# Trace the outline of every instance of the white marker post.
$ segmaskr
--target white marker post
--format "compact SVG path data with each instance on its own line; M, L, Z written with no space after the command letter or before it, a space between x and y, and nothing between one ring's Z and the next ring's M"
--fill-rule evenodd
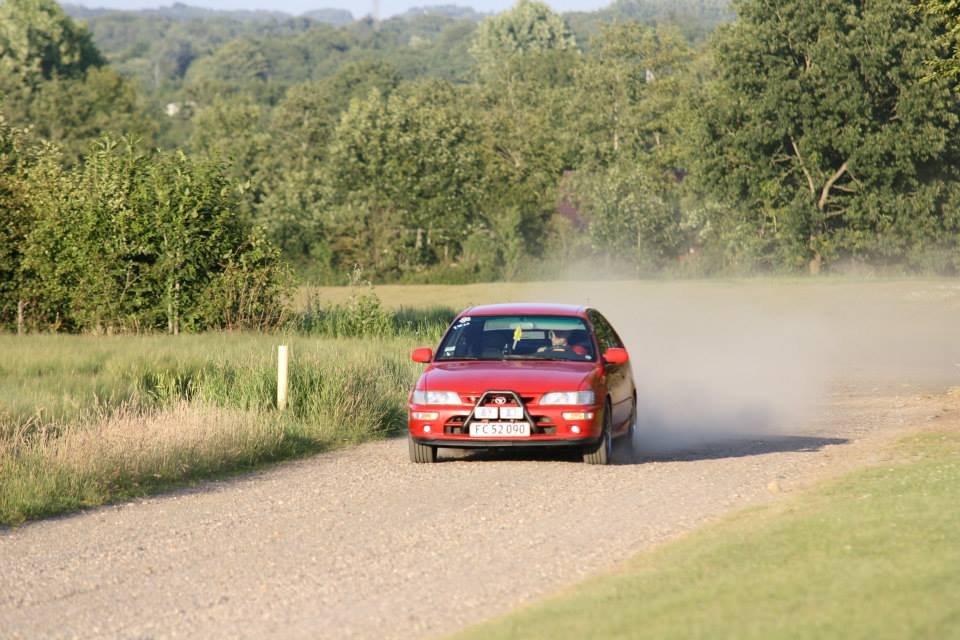
M285 344L278 347L278 366L277 389L277 408L282 411L286 409L288 398L288 348Z

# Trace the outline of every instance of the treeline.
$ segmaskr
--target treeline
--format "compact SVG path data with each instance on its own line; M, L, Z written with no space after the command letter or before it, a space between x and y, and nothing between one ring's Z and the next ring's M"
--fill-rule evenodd
M179 161L215 174L228 198L222 204L249 234L258 226L300 277L315 282L341 282L358 267L372 280L459 281L548 276L583 264L628 274L785 272L835 270L866 264L902 271L955 273L960 266L957 75L946 67L954 57L957 20L948 4L939 11L919 11L907 0L807 3L800 0L674 3L620 0L601 12L559 15L537 1L523 0L497 17L424 12L375 24L367 18L336 27L308 17L104 14L88 17L94 38L49 0L6 0L0 6L0 107L13 127L31 126L30 139L54 141L62 151L57 166L75 182L113 143L89 144L105 133L132 133L162 153L133 152L143 167ZM185 56L164 59L159 51L168 45ZM150 320L157 326L171 323L166 311ZM220 323L200 313L196 327Z
M297 16L267 11L214 11L177 4L169 7L137 11L92 10L65 4L66 14L85 21L100 51L120 73L138 81L141 91L155 99L171 101L205 97L207 83L234 78L233 87L247 79L237 70L256 62L258 72L267 78L272 98L279 98L291 83L326 78L348 63L389 59L402 78L435 77L462 82L471 79L472 61L466 51L479 22L488 17L471 9L452 5L420 8L375 23L369 15L356 17L346 10L316 10ZM619 0L601 11L569 13L564 16L583 45L605 25L616 21L673 22L692 40L702 40L716 25L733 17L724 0ZM236 51L251 53L255 61L232 58Z

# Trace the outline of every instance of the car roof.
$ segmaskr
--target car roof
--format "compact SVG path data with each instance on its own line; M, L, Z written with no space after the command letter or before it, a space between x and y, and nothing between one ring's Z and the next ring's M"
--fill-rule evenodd
M507 303L480 305L469 308L462 312L460 316L513 315L560 315L585 317L586 307L580 305L562 304L518 302L514 303Z

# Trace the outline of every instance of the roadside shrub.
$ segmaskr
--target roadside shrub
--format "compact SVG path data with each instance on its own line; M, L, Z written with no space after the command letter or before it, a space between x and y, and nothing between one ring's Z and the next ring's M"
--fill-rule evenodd
M99 333L140 333L164 330L171 334L215 328L269 329L280 324L291 283L288 268L281 263L279 253L241 212L236 186L226 177L223 166L217 161L193 160L180 153L143 153L135 141L103 139L92 147L81 166L63 169L55 157L47 157L29 172L26 187L33 223L24 243L20 270L28 326L36 330L57 330Z

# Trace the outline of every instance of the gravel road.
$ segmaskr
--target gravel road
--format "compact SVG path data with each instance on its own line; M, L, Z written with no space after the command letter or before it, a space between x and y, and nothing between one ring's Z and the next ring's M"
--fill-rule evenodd
M240 478L204 484L195 489L0 531L0 636L18 638L54 637L191 638L197 637L416 638L446 633L511 609L620 562L625 558L743 506L779 499L820 478L878 458L890 438L943 413L944 396L847 392L835 395L818 418L779 436L744 434L699 442L607 467L589 466L555 455L473 454L434 465L408 464L405 440L395 439L326 454Z

